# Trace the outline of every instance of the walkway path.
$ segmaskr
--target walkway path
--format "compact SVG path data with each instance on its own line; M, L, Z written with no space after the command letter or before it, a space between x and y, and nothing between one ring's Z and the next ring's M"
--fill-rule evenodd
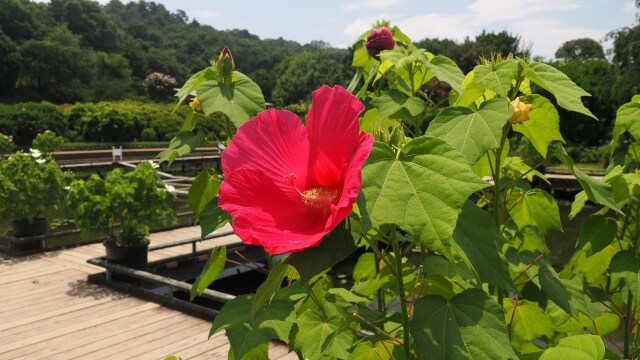
M163 359L167 356L174 355L187 359L226 359L229 346L226 336L222 332L207 340L210 322L100 286L88 283L87 276L105 270L85 263L87 259L104 255L103 244L95 244L19 258L0 255L0 359ZM150 238L152 245L175 241L199 236L199 226L190 227L152 234ZM192 246L187 245L152 252L149 261L189 252ZM270 351L270 359L298 359L285 346L272 344ZM204 242L197 249L210 248L221 242L235 240L232 235Z

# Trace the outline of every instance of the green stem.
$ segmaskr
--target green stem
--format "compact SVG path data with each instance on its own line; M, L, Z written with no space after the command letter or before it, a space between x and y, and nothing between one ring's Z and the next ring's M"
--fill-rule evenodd
M631 359L630 348L631 334L632 328L630 326L633 320L632 317L632 302L633 298L630 292L628 294L626 315L624 321L624 359Z
M403 330L403 344L405 359L411 359L410 346L409 317L408 313L402 274L402 253L396 235L396 226L393 224L391 231L391 240L394 252L396 263L397 280L400 299L401 310Z
M511 124L507 123L503 129L501 141L499 147L495 153L495 167L493 167L494 194L494 215L497 228L500 232L501 226L502 218L501 214L503 210L502 207L503 207L501 195L500 179L501 171L501 155L504 150L504 147L507 140L509 132L511 128Z

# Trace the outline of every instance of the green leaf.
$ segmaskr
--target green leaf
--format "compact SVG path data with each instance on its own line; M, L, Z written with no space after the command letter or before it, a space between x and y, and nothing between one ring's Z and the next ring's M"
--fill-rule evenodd
M532 144L544 158L546 158L549 144L554 141L565 142L560 132L560 125L559 127L560 118L556 109L549 100L539 95L529 95L521 98L522 101L533 106L529 113L529 120L521 124L513 124L513 129L530 139Z
M605 347L601 337L594 335L586 334L584 335L576 335L561 339L557 346L546 349L539 360L565 360L569 359L574 360L600 360L604 359L605 353Z
M495 285L513 292L517 291L509 274L508 265L499 248L505 240L498 231L492 217L488 213L469 201L467 201L464 206L462 212L458 218L457 224L453 234L453 239L455 243L459 248L459 253L465 257L471 264L482 281ZM478 229L484 229L479 232Z
M512 80L518 75L518 62L513 59L506 59L494 65L488 64L481 64L476 66L473 70L474 76L472 81L478 83L500 95L504 99L508 98Z
M563 162L568 169L576 178L585 192L588 199L596 203L607 207L622 214L615 201L611 186L608 184L594 179L583 172L576 167L573 161L562 146L558 144L554 150L553 155Z
M179 132L192 132L197 124L197 120L194 116L194 112L192 108L190 107L186 107L187 115L185 118L184 122Z
M201 239L203 239L209 234L219 229L231 221L229 214L227 213L218 206L218 198L216 197L207 204L205 206L200 213L198 217L198 222L200 223L201 231Z
M509 340L502 308L489 296L480 289L468 289L448 300L440 296L428 295L418 300L415 304L414 315L410 323L410 328L421 358L440 359L517 359Z
M591 117L597 119L583 104L581 98L583 96L590 96L590 94L579 87L566 75L559 70L550 65L537 62L533 62L528 65L521 61L524 66L524 75L533 82L550 92L554 95L558 103L558 105L568 110L577 112Z
M265 101L259 86L246 76L234 70L233 75L233 83L229 86L216 80L207 80L200 85L197 90L198 98L205 115L209 115L216 112L223 112L231 121L238 128L248 120L256 115L265 109Z
M576 246L578 250L584 247L587 243L591 243L591 252L596 253L600 251L610 244L613 241L618 229L615 219L606 217L598 214L590 215L581 226L577 241L577 245Z
M245 353L241 359L236 357L232 347L229 348L228 355L228 360L269 360L268 352L270 343L266 343L256 347Z
M341 319L337 317L329 319L322 319L320 311L309 310L300 315L296 321L298 331L296 332L293 344L295 349L302 351L306 358L313 360L324 358L323 354L332 358L349 358L348 350L354 342L355 336L352 331L348 330L344 331L339 327Z
M355 96L359 99L364 99L366 96L367 90L370 84L375 78L378 71L379 63L376 61L374 65L372 66L366 79L362 87ZM365 52L366 54L366 50L365 48Z
M358 295L344 288L338 287L334 288L330 288L327 292L330 294L338 295L339 296L345 300L352 303L362 303L367 304L371 301L369 299Z
M625 104L624 104L617 110L615 123L613 131L613 142L617 143L620 136L627 130L636 140L640 140L640 121L637 120L640 119L640 102L630 102Z
M402 149L398 157L388 145L376 141L367 162L362 169L362 188L357 201L366 228L394 223L414 235L415 239L436 251L451 257L450 242L458 215L468 196L489 185L473 174L470 167L466 165L463 157L453 148L440 139L425 137L419 137L406 144Z
M251 313L253 319L263 305L270 301L273 296L282 286L282 281L289 271L289 265L285 263L280 263L270 270L267 278L258 288L252 302Z
M583 287L573 281L565 279L560 279L555 271L546 261L542 260L538 263L539 265L538 275L542 291L556 304L570 315L577 319L580 312L591 318L593 317L592 312L588 309Z
M439 55L429 59L425 55L422 58L428 69L435 75L438 80L447 82L455 91L462 93L463 90L461 85L465 77L463 73L454 61L444 56Z
M185 101L188 96L194 91L205 81L209 79L215 79L217 76L217 71L214 67L210 67L198 72L189 78L182 87L175 95L179 98L178 104L176 107L181 103Z
M218 194L220 182L216 177L210 175L207 170L203 170L198 174L190 188L188 194L187 203L194 213L197 218L208 203L209 204Z
M174 160L179 157L188 154L196 148L202 145L205 139L205 134L203 130L198 130L196 134L191 131L179 132L171 141L168 149L163 151L158 154L159 161L160 163L167 161L170 166Z
M330 268L347 257L357 249L352 234L345 228L344 223L334 229L331 233L326 236L318 246L305 249L305 250L291 254L285 261L287 264L291 265L297 269L303 282L308 282L316 275Z
M477 112L465 107L450 107L443 110L431 121L425 135L441 138L461 152L469 164L473 164L490 149L498 148L502 134L502 129L513 112L508 103L503 100L496 99L485 102Z
M513 314L514 310L514 301L509 298L504 298L504 308L507 320L513 318L512 327L512 335L518 339L526 342L536 338L545 337L550 338L554 335L555 327L551 320L536 303L525 300L520 300L515 308L515 315Z
M537 226L541 233L545 234L550 230L556 229L561 230L562 226L560 218L558 205L550 194L543 190L536 189L525 192L523 195L513 194L510 201L509 206L513 208L509 213L520 231L529 226Z
M208 259L202 271L193 284L190 290L190 301L194 301L195 297L201 295L204 291L207 288L215 281L222 272L224 270L226 253L226 247L216 247L212 249Z
M392 353L394 359L398 359L398 355L394 353L394 350L400 349L399 348L388 342L379 341L375 343L368 341L363 341L358 344L354 349L348 359L351 360L392 360Z
M619 284L623 289L625 294L629 292L637 303L640 296L640 258L630 250L625 250L616 254L611 260L609 270L611 277L611 286L614 287Z
M587 193L583 190L576 194L574 201L572 204L571 209L569 216L569 219L572 220L583 210L586 203L589 199Z
M373 99L370 103L372 106L378 109L381 118L386 118L391 116L404 109L412 116L416 116L421 114L424 111L425 105L424 101L416 97L408 97L401 93L400 91L392 89Z
M227 337L236 357L241 359L249 352L273 339L279 339L286 340L295 319L295 313L293 305L290 301L280 299L272 301L257 315L253 322L251 318L252 295L240 295L224 305L214 320L208 337L221 330L225 330Z

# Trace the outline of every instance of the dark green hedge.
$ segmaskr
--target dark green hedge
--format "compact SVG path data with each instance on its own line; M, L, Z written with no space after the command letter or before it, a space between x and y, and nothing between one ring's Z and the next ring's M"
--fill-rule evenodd
M181 106L174 112L174 104L161 104L128 100L113 102L85 103L58 106L48 103L32 103L0 104L0 133L12 136L17 145L23 147L29 146L37 134L50 129L65 138L66 142L77 143L101 143L150 142L166 142L172 139L182 126L186 108ZM225 120L218 115L199 119L200 127L206 129L209 140L226 139Z

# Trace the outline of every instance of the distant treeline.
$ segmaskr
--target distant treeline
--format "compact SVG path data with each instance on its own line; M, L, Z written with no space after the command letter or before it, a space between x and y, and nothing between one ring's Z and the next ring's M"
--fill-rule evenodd
M245 30L220 31L191 19L181 10L172 13L161 4L143 1L124 3L118 0L112 0L105 6L91 0L54 0L44 3L27 0L0 0L0 102L10 103L47 101L58 104L80 102L109 101L136 98L140 100L171 101L172 87L178 87L192 74L206 66L226 44L231 48L238 70L246 74L259 84L267 100L281 106L308 100L311 91L323 84L348 84L354 72L351 67L352 49L337 49L322 41L314 41L305 45L283 39L261 39ZM607 58L600 44L591 39L575 39L564 44L556 54L557 61L551 63L568 74L575 82L593 95L585 104L603 121L596 123L574 114L562 113L563 133L575 134L578 142L595 146L607 140L605 136L615 115L615 109L640 91L640 26L612 30L610 36L614 45L611 56ZM528 58L535 57L517 36L506 31L491 33L483 32L477 36L458 42L447 39L426 39L416 42L417 47L452 58L465 73L471 71L480 57L512 54ZM158 92L157 82L161 82L166 89Z

